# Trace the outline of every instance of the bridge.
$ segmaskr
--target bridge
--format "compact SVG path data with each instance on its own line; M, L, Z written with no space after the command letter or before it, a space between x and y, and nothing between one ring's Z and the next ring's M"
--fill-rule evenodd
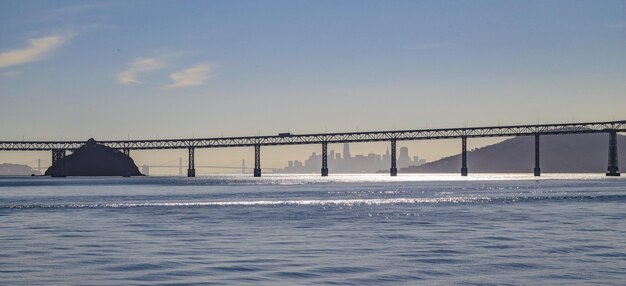
M397 176L396 157L396 141L448 139L461 139L461 175L466 177L468 173L467 162L467 139L472 138L525 136L535 136L535 166L533 171L535 176L540 176L541 171L540 166L539 148L540 136L550 135L598 133L605 133L609 134L607 176L619 176L617 153L617 132L626 132L626 120L619 121L548 124L499 126L452 128L408 130L353 132L302 134L281 133L277 135L267 136L224 137L214 138L143 140L119 140L99 141L98 143L119 150L130 156L130 150L181 149L188 149L188 177L195 177L195 149L202 148L253 147L255 151L255 162L253 172L255 177L261 177L261 170L260 151L262 146L320 144L322 151L322 162L321 175L326 177L329 173L327 159L327 145L331 143L362 142L374 142L389 141L391 149L390 176ZM82 141L0 141L0 150L11 151L52 151L52 164L64 157L66 152L79 148L86 142Z

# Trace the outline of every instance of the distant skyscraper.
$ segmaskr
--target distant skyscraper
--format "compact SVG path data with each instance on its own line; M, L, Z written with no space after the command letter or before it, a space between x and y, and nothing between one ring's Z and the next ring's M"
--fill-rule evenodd
M343 156L344 160L350 159L351 157L349 145L349 143L344 143L343 148Z
M148 165L144 165L143 164L141 173L144 175L148 176L149 174L149 167Z
M409 156L408 148L406 147L401 147L400 149L399 156L397 159L397 163L398 167L402 167L401 168L409 166L411 163L411 159Z
M401 147L400 150L400 157L404 157L409 158L408 147Z

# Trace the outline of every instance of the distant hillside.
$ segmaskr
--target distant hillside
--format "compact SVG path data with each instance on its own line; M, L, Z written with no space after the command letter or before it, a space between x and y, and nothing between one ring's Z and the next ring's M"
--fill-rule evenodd
M608 157L608 134L573 134L571 135L546 135L540 137L540 165L542 173L606 173ZM509 139L499 143L467 152L467 161L469 173L532 173L534 166L534 136L523 136ZM410 173L453 173L460 172L461 164L461 155L459 154L418 166L411 166L407 168L402 168L399 172ZM620 171L626 170L626 153L626 136L618 135L618 161L620 165Z
M0 164L0 175L8 176L29 175L33 174L37 175L41 175L40 173L30 167L26 165L13 164L7 163L2 163L4 164Z

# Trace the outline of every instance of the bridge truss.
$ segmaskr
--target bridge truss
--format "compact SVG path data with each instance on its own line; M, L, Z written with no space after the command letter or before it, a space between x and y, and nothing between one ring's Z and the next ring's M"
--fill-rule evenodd
M593 133L626 132L626 120L619 121L580 123L525 125L479 127L433 129L386 131L352 132L309 134L298 134L267 136L228 137L210 138L186 139L125 140L114 140L98 141L98 143L115 149L140 150L171 149L204 148L264 146L333 143L389 141L394 140L421 140L488 137L508 137L515 136L572 134ZM85 145L85 141L0 141L0 150L15 151L73 150Z
M418 140L451 139L458 138L462 139L462 157L461 176L468 176L466 147L468 138L526 136L535 135L535 165L534 172L535 176L540 176L539 157L539 138L543 135L576 134L593 133L609 133L609 156L607 172L607 176L619 176L617 157L616 132L626 132L626 120L618 121L579 123L523 125L457 128L385 131L351 132L312 134L298 134L282 133L272 136L223 137L217 138L142 140L119 140L99 141L98 143L121 151L130 156L130 150L189 149L188 172L189 177L195 177L195 148L245 147L253 146L255 151L254 177L261 177L260 156L261 146L316 144L322 144L322 176L328 176L327 155L327 144L332 143L361 142L375 142L386 141L391 142L391 165L390 172L391 176L397 176L396 157L396 142L403 140ZM0 141L0 150L13 151L40 151L51 150L53 164L64 159L66 150L74 150L84 145L85 141Z

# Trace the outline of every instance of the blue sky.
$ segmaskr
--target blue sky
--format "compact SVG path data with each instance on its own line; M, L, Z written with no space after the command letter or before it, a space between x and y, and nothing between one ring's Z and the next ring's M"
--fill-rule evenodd
M106 139L237 135L272 134L282 131L303 132L404 129L474 125L626 119L626 1L12 1L0 0L0 132L2 140L33 139ZM448 149L430 154L452 153Z

